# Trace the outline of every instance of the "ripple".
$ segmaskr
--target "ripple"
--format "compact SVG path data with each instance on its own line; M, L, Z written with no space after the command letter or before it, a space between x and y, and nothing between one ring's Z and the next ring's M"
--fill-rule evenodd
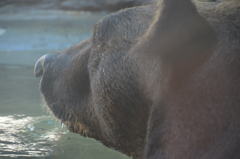
M0 156L17 157L43 157L48 155L52 150L55 145L55 143L62 135L66 133L61 127L61 125L53 119L51 117L47 116L32 117L24 115L10 115L8 116L1 116L0 119Z

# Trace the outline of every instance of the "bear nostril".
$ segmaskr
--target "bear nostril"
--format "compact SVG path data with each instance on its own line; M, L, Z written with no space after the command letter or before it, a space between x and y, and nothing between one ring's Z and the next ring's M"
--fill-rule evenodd
M43 75L44 71L45 68L47 63L49 63L52 59L53 55L47 54L42 56L36 61L34 69L34 73L35 77L41 77Z

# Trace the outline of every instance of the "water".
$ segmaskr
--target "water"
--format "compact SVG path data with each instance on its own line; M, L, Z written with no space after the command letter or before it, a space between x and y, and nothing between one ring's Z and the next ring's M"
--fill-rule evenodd
M96 14L73 12L32 10L22 11L18 9L18 12L8 9L12 6L6 6L9 8L0 8L0 159L67 159L128 159L128 157L107 148L100 143L92 139L84 138L77 134L70 133L64 126L47 112L38 89L39 80L33 76L33 65L37 58L46 53L52 53L66 48L84 39L88 38L91 34L93 25L104 14Z

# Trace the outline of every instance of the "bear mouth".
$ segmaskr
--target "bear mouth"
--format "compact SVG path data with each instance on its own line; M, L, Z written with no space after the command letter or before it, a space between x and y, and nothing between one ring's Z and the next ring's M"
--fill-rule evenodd
M72 111L67 111L67 109L66 105L63 104L63 105L55 103L56 104L48 104L46 100L45 98L45 100L47 109L60 121L62 125L65 125L70 132L76 133L82 135L80 136L88 137L92 137L93 135L94 134L90 133L90 129L83 123L78 119L76 114L72 114Z
M87 126L79 122L66 121L62 121L63 124L66 125L69 130L74 133L77 133L85 137L90 137L90 132L88 128L86 127Z

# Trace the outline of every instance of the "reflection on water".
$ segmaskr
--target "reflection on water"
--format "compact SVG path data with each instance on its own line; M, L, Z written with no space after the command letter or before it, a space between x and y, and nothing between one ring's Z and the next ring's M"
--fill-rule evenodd
M35 79L32 74L32 67L19 66L9 65L0 65L0 158L27 158L38 157L36 158L47 156L51 153L53 148L60 136L67 133L66 129L62 129L58 122L47 114L45 113L41 106L41 98L38 89L38 80Z
M53 121L50 117L46 116L32 117L24 115L10 115L8 116L1 116L0 119L0 156L19 157L40 157L47 156L51 151L51 149L54 145L54 141L57 141L59 139L60 135L66 133L58 127L57 128L57 123Z
M19 159L93 159L127 159L127 157L119 153L105 147L95 140L82 137L80 135L71 133L64 127L57 120L44 110L39 91L38 86L39 81L34 78L32 74L33 67L6 65L0 65L0 159L10 159L14 158Z

